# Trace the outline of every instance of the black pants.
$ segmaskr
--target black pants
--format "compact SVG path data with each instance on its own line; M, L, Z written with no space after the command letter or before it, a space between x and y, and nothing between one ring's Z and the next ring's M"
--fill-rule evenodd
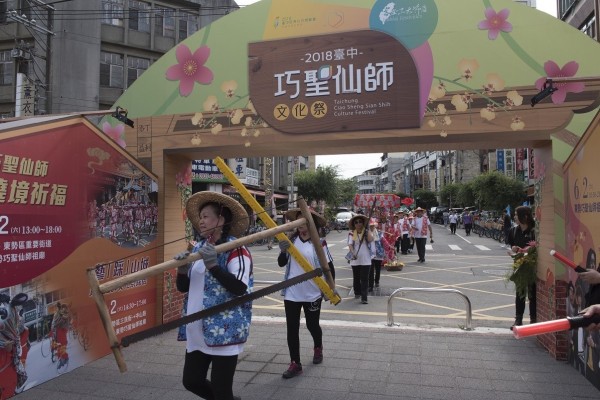
M228 356L214 356L203 353L199 351L186 352L183 373L183 386L189 391L204 399L211 400L233 400L233 394L232 390L233 380L237 364L238 355ZM208 369L212 362L211 381L206 380Z
M472 228L472 224L468 223L470 224L465 224L464 226L466 235L469 236Z
M455 234L456 232L457 224L455 223L450 223L450 226L451 234Z
M419 260L425 260L425 248L427 240L427 238L415 238L415 239Z
M530 320L533 322L537 321L536 296L536 287L535 283L528 287L527 292L527 297L529 301L529 310ZM515 300L516 313L515 315L517 319L522 319L524 314L525 309L526 301L525 297L521 297L517 294Z
M410 243L410 241L408 233L407 234L403 234L401 238L401 253L403 254L407 254Z
M322 299L322 297L313 302L299 302L284 300L285 313L286 317L287 337L288 347L291 361L301 364L300 355L300 343L299 334L301 311L303 308L307 327L313 339L314 347L322 347L322 330L319 323Z
M369 275L368 285L369 289L373 289L374 285L375 284L379 285L381 272L382 260L372 259L372 262L370 270Z
M395 241L395 249L396 253L400 252L401 241L402 237L400 236L398 236Z
M361 300L367 301L368 293L368 284L369 276L371 265L352 265L353 277L353 286L355 295L361 295Z

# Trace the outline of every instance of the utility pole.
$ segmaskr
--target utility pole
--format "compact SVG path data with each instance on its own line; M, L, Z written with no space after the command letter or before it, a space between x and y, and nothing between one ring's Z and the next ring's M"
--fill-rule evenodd
M47 21L46 27L43 26L42 21L39 21L34 18L28 18L26 14L19 15L19 13L15 10L9 10L7 13L7 18L12 21L19 23L26 27L35 39L35 34L46 34L45 68L45 75L44 80L46 100L46 112L50 112L50 73L51 69L50 65L51 47L52 36L54 36L53 30L53 21L55 8L52 6L47 4L40 0L29 0L30 7L33 11L35 4L47 10ZM16 96L18 96L18 91L22 89L16 86ZM20 110L15 109L15 115L19 114ZM30 56L33 56L33 52L30 50Z

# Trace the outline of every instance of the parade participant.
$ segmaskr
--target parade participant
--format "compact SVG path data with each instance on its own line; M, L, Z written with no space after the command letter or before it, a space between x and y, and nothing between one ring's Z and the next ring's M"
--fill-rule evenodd
M410 222L407 211L403 209L402 213L402 217L399 221L400 234L401 240L400 247L402 255L407 255L410 243L410 239L409 237L411 229L410 226Z
M69 307L67 304L58 302L56 305L56 310L53 317L51 326L52 336L52 341L51 345L53 350L56 354L58 361L59 361L58 368L61 368L67 364L69 357L67 350L68 342L68 332L70 327L71 317Z
M531 241L535 241L535 233L534 229L535 225L531 208L527 206L518 206L515 211L516 217L518 221L518 225L509 230L509 234L506 239L506 243L510 246L511 254L523 251ZM534 281L527 289L527 296L529 300L530 322L535 324L536 320L536 286ZM525 296L521 296L517 294L515 300L516 311L514 324L511 326L511 330L516 325L522 325L523 316L525 308Z
M370 244L373 240L372 234L365 226L368 221L368 217L364 215L358 214L351 218L348 223L350 231L348 237L348 242L349 250L352 255L350 262L353 273L353 286L356 299L360 296L362 304L368 304L368 280L371 264Z
M299 335L301 310L304 310L306 325L313 339L313 364L320 364L323 360L322 330L319 323L323 295L313 280L309 280L282 290L286 318L287 338L288 347L291 361L287 370L281 376L286 379L292 378L302 373L302 366L300 354L300 340ZM319 259L311 239L308 225L304 225L297 228L290 236L289 241L285 240L278 242L281 251L278 257L278 265L285 268L284 280L296 277L305 272L299 264L287 251L291 242L311 265L316 268L320 267ZM333 260L325 240L320 239L333 279L335 279ZM301 210L297 208L287 211L285 215L287 221L294 221L302 216ZM326 225L326 220L316 212L311 210L311 214L315 225L318 229Z
M369 275L369 292L373 292L373 287L379 287L381 268L385 253L383 245L381 241L381 236L377 228L378 221L372 218L369 223L369 230L373 237L373 241L371 243L371 252L372 256L371 263L371 267Z
M417 248L418 258L419 256L418 262L425 263L425 248L427 240L428 233L431 240L433 240L431 226L431 224L428 218L424 213L425 209L418 207L415 211L415 217L413 220L411 227L413 231L415 242Z
M202 238L191 251L201 253L202 259L178 268L177 275L177 289L188 294L187 313L192 314L251 292L253 284L252 259L249 250L244 246L218 254L213 246L232 241L246 231L249 222L247 213L241 205L231 197L218 193L205 191L191 195L186 204L186 214L193 226ZM242 351L249 334L252 304L250 302L186 325L187 340L182 382L186 389L204 399L230 400L238 398L232 392L233 380L239 355ZM185 259L190 253L186 251L175 256L177 260ZM212 363L211 380L205 379Z

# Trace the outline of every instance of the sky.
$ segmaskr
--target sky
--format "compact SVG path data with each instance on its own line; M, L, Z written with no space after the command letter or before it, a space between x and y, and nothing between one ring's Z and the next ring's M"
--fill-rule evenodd
M360 174L368 169L374 168L380 165L382 153L376 153L372 154L333 155L316 155L316 166L338 166L338 170L341 178L350 178ZM556 0L536 0L536 8L552 15L556 17ZM236 0L236 3L242 7L256 2L259 0Z

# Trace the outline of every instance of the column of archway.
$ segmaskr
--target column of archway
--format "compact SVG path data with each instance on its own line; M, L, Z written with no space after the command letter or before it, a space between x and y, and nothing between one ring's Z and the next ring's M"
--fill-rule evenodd
M153 153L152 162L152 169L159 179L159 190L158 201L159 213L157 243L165 245L157 251L158 262L162 262L171 258L176 254L184 250L186 246L184 213L181 195L177 189L176 175L189 166L191 160L177 154L169 154L162 149L157 150L160 154ZM157 282L157 316L162 316L164 322L180 317L183 303L183 295L177 292L175 286L175 271L164 273L163 278Z

